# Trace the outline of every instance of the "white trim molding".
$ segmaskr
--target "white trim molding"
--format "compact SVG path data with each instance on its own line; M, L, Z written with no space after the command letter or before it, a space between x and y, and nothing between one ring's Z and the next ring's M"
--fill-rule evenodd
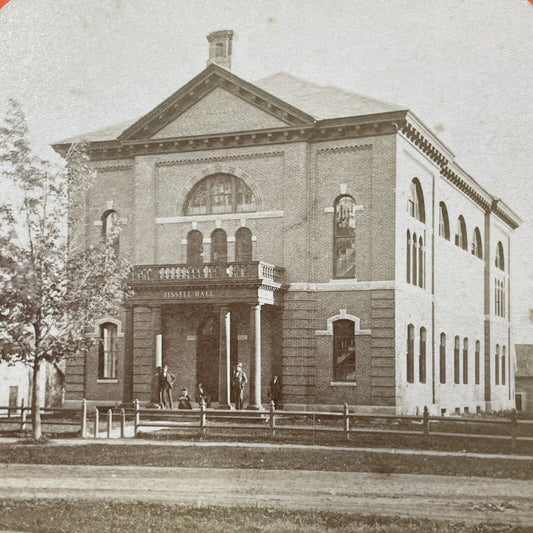
M350 387L356 387L358 383L354 382L347 382L331 381L330 386Z
M327 328L324 330L315 330L315 336L333 336L333 323L338 320L350 320L354 322L354 333L356 336L361 335L371 335L371 330L360 330L360 318L353 315L347 313L345 309L340 309L338 314L327 318Z
M307 283L303 282L291 283L288 289L290 291L328 292L345 291L373 290L376 289L388 289L393 290L397 288L397 284L394 280L374 281L362 281L342 279L332 279L328 282L322 283Z
M156 224L194 223L203 222L207 222L229 220L234 220L243 221L243 213L227 213L225 214L193 215L165 217L157 217L155 220ZM253 219L280 218L284 216L284 212L283 210L276 211L268 211L246 212L246 220Z

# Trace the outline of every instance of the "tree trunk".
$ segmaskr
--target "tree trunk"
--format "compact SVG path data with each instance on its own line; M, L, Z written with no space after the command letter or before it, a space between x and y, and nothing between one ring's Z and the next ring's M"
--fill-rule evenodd
M42 434L41 420L41 416L39 402L41 396L40 383L41 360L35 360L33 372L32 395L32 408L31 413L33 438L37 440L41 438Z

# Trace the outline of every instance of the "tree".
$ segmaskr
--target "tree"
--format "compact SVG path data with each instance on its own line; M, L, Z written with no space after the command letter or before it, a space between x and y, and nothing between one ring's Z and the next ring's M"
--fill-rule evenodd
M36 155L30 145L25 117L16 101L10 100L4 124L0 128L0 176L18 195L19 201L12 205L4 200L0 204L0 357L12 361L21 361L33 368L32 395L32 416L33 438L38 439L42 436L39 403L41 396L39 384L44 361L57 362L88 350L97 341L86 333L101 316L118 313L128 291L127 282L130 271L130 263L118 257L115 246L120 224L115 225L112 234L89 247L81 237L84 218L81 214L87 193L94 183L96 176L82 145L72 145L65 157L64 165L50 163Z

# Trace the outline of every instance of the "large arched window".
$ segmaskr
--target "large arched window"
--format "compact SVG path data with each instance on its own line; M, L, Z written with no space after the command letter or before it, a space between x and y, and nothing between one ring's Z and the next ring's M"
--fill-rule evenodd
M446 206L444 202L440 202L439 207L439 235L450 241L450 232L449 219L447 210Z
M334 381L355 381L356 377L355 330L355 323L351 320L342 319L333 322L333 377Z
M460 215L457 222L457 232L455 236L455 244L464 250L468 250L467 232L464 217Z
M421 184L417 178L414 178L410 185L410 193L408 201L407 209L409 214L422 222L425 222L425 210L424 201Z
M112 323L105 323L100 326L99 356L98 359L98 379L116 379L116 366L117 344L117 326Z
M112 245L117 255L119 251L119 238L118 217L118 213L114 210L109 210L104 212L101 219L102 221L102 236L104 240Z
M203 263L203 237L201 232L197 230L193 230L188 233L187 240L187 263L191 265L195 265Z
M335 202L334 213L335 211L334 230L334 278L355 278L355 202L353 198L349 196L340 196Z
M425 383L426 381L426 328L422 327L420 330L419 349L419 383Z
M406 359L407 381L409 383L414 383L414 345L415 329L413 324L409 324L407 330L407 355Z
M504 253L503 246L501 241L499 241L497 245L495 261L495 267L503 271L505 270L505 266Z
M252 262L252 234L251 230L245 227L241 227L236 231L235 236L235 260L238 262Z
M217 174L205 178L196 184L190 192L185 203L184 215L193 215L256 211L257 206L253 194L247 185L241 180L234 176L226 174Z
M479 258L483 258L482 245L481 235L480 231L478 227L476 227L473 234L472 238L471 253L475 256Z
M439 357L439 365L440 383L445 385L446 381L446 334L441 332L440 336Z
M227 237L226 232L222 229L218 228L213 231L211 235L211 263L227 263L228 258L227 253Z

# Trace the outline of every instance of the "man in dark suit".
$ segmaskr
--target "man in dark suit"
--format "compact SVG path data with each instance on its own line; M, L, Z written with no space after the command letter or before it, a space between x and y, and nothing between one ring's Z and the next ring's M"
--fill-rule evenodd
M173 386L175 379L174 375L169 371L167 364L164 364L161 370L159 378L160 402L162 408L173 408L172 392Z
M235 408L239 410L243 408L244 390L245 385L248 381L247 376L243 368L243 364L239 362L237 365L233 375L232 383L234 392L235 404Z

